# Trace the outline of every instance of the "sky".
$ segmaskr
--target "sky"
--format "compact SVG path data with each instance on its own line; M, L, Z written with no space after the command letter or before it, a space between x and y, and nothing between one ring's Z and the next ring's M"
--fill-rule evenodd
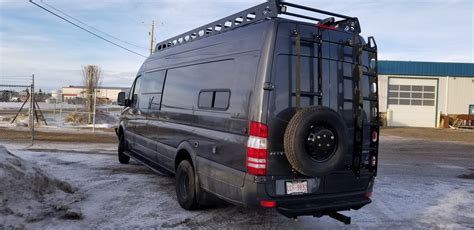
M0 83L12 77L21 77L35 75L36 87L45 90L59 89L68 85L82 85L81 68L87 64L99 65L102 70L102 86L129 87L145 58L126 51L97 38L67 23L32 4L27 0L0 0ZM358 17L362 28L362 37L374 36L379 45L379 60L425 61L456 62L474 63L474 1L470 0L291 0L290 2ZM161 41L258 4L265 0L100 0L34 0L34 2L53 10L51 6L94 28L89 28L100 35L142 55L147 56L150 42L149 33L151 21L156 20L156 41Z

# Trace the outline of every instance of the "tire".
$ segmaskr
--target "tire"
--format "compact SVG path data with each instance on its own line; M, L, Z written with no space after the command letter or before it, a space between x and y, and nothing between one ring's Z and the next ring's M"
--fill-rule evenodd
M307 176L323 176L328 174L341 165L344 160L344 156L348 149L348 131L344 119L336 112L326 107L320 106L298 110L287 126L284 137L284 147L288 161L296 171Z
M176 173L176 189L177 199L179 204L183 209L188 210L193 210L198 209L199 205L196 198L196 187L194 170L191 164L188 160L182 160L178 166Z
M120 135L118 147L118 159L121 164L128 164L130 160L130 157L125 154L126 147L125 138L123 134L121 135Z

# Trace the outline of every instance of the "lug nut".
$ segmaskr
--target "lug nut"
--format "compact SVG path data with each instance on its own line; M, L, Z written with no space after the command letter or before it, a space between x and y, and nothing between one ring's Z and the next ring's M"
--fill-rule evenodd
M331 136L331 139L334 139L334 136Z
M317 136L317 139L321 139L321 137L319 136Z

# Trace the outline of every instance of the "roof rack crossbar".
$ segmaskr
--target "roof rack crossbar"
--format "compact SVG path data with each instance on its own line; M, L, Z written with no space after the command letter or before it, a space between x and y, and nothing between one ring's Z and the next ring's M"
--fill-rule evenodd
M354 17L352 17L344 15L331 12L317 9L304 6L295 4L288 2L281 1L280 4L284 6L287 6L296 8L304 10L311 11L317 13L324 14L336 17L347 19L354 19Z
M282 14L289 15L289 16L298 17L310 20L321 21L322 19L312 17L298 14L294 13L286 12L282 12Z
M163 41L158 43L155 47L154 52L165 50L171 47L197 40L210 36L221 33L264 20L269 19L276 18L281 14L315 21L319 22L321 19L304 15L293 13L287 11L287 6L300 9L350 20L357 20L357 18L321 10L282 1L283 0L269 0L266 2L240 12L221 19L197 28L187 32Z

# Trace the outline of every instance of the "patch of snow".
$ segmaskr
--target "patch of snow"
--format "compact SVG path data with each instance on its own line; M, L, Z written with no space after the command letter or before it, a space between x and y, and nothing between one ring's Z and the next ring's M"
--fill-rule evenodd
M39 221L52 216L61 215L60 207L69 201L76 189L66 182L58 179L45 172L35 164L18 157L7 150L4 146L0 146L0 219L0 228L5 227L14 226L25 223Z

